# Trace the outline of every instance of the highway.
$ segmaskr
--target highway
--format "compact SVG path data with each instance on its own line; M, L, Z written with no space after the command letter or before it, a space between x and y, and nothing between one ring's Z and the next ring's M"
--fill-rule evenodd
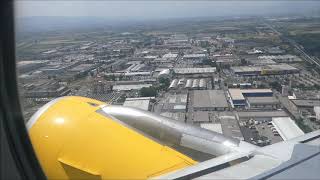
M265 23L266 27L267 26L273 31L286 41L290 43L293 46L300 52L303 57L303 59L312 64L314 64L320 68L320 62L319 62L315 59L309 56L301 47L301 45L300 45L293 40L287 37L278 31L273 27L269 24Z

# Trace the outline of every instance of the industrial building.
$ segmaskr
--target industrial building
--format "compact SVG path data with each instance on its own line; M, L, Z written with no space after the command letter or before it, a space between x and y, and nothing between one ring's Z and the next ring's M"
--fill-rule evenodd
M299 69L296 68L290 65L286 64L275 64L273 65L269 65L262 68L261 75L277 75L290 74L299 73Z
M178 55L178 54L169 53L162 56L162 58L166 60L175 61L177 59Z
M45 73L49 75L58 75L65 72L65 71L74 67L80 64L79 62L75 63L53 63L47 64L44 68L43 66L40 70Z
M178 81L178 79L174 79L173 81L172 79L171 85L170 83L169 89L175 89L177 87L179 79Z
M250 62L248 63L255 65L265 65L274 64L278 64L276 62L270 59L253 59L255 60L251 59L247 61Z
M299 69L296 68L287 64L268 64L270 65L258 66L239 66L231 67L232 72L237 75L249 76L268 75L281 75L288 74L299 73Z
M271 96L272 97L247 97L247 104L250 109L279 109L281 106L279 100L278 101L275 97Z
M314 108L315 118L316 116L316 121L319 121L320 123L320 106L315 106Z
M240 120L245 120L254 119L258 121L263 120L272 120L273 117L287 117L288 115L285 111L281 110L274 110L270 111L239 111L237 112L237 116L238 116Z
M244 140L244 138L241 131L237 120L233 113L227 112L223 112L203 111L195 111L194 113L193 111L193 116L192 120L194 124L198 124L203 128L216 132L221 133L227 136L236 138L240 140Z
M209 113L209 111L196 111L192 113L193 117L192 119L193 123L206 123L210 122Z
M204 79L200 79L199 85L199 89L205 89L207 85L206 84L206 80Z
M207 88L207 80L202 78L203 79L188 79L182 78L180 79L176 79L172 80L170 84L169 89L178 89L176 88L185 89L201 89L203 90Z
M164 98L158 103L158 107L157 107L161 113L164 112L186 112L187 98L187 94L168 94L170 93L166 94Z
M62 86L56 81L43 82L41 81L39 82L35 82L28 85L28 87L26 87L24 93L23 92L24 97L29 98L49 98L56 97L65 96L69 94L71 90L65 86Z
M150 77L152 76L152 72L147 71L145 72L135 72L119 73L120 72L116 73L104 73L105 76L108 76L113 77L111 76L118 77Z
M126 98L125 102L124 102L123 106L133 107L148 111L149 111L151 106L150 105L150 101L155 98L153 97L141 97L137 98Z
M216 68L215 67L212 67L208 68L175 68L173 69L175 74L180 75L190 75L195 74L212 75L212 73L216 72Z
M213 110L222 111L227 110L229 107L228 103L223 90L195 90L193 94L193 105L192 105L195 111L215 111Z
M24 73L32 71L44 66L45 65L49 62L47 61L36 60L32 61L21 61L17 62L17 68L19 72L20 73Z
M159 114L162 116L167 117L181 122L185 122L185 113L183 112L164 112Z
M185 88L189 89L192 88L193 80L194 79L188 79L186 83Z
M223 134L230 137L236 138L240 140L244 140L244 138L239 126L239 124L235 117L236 116L225 115L227 116L219 116L221 124Z
M240 59L233 55L214 55L212 56L213 60L218 64L216 65L222 66L231 65L235 65L239 63L240 61Z
M153 85L151 84L129 84L127 85L114 85L112 89L115 91L126 91L135 90L139 90L144 87L150 87Z
M196 59L201 59L206 57L206 54L187 54L183 56L183 59L193 59L191 60Z
M179 79L178 83L178 87L184 87L185 83L185 78L180 78L182 79Z
M261 75L262 67L258 66L234 66L230 68L234 74L238 75L251 76L257 75Z
M305 99L294 99L290 101L298 108L298 112L302 115L309 115L313 114L314 110L315 107L320 106L320 100L318 99L307 99L309 100Z
M171 60L163 58L158 58L154 60L153 59L152 64L157 66L159 68L173 68L173 60Z
M71 68L72 69L67 70L70 72L76 73L75 76L79 76L87 74L89 72L94 69L99 65L96 64L80 64L76 66Z
M316 91L312 90L304 90L292 89L292 93L293 95L292 99L304 99L302 100L315 99L320 100L320 90Z
M303 135L304 133L290 117L276 117L272 118L272 123L276 130L279 134L283 140L287 140L292 139L299 136Z
M311 110L316 106L320 106L320 100L318 99L311 100L310 98L310 100L298 99L293 99L295 100L290 100L299 108L309 109Z
M123 73L134 72L138 71L146 65L142 64L141 65L141 61L131 61L125 64L130 65L129 67L123 70L120 70L116 72Z
M281 54L285 53L285 50L283 50L278 47L272 47L270 48L269 48L266 50L268 54Z
M193 79L192 88L194 89L199 87L199 79L195 79L194 81Z
M172 73L170 69L165 69L161 71L158 75L158 79L162 78L169 79L171 78L172 74Z
M246 106L246 97L272 97L273 95L273 93L271 89L228 89L229 100L233 107L242 107Z
M202 123L201 122L200 127L211 131L216 132L223 134L222 129L222 127L220 123Z
M272 60L279 63L286 63L301 62L302 60L302 59L294 55L287 54L289 55L271 55L259 56L258 59L261 60Z

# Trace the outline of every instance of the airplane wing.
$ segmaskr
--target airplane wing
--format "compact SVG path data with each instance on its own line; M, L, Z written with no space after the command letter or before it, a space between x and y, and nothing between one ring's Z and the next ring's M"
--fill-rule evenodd
M320 177L320 130L264 147L255 146L248 143L194 126L176 121L141 110L128 107L109 105L92 99L79 97L63 97L50 102L41 108L29 121L27 125L34 149L45 173L50 180L55 178L64 179L72 178L81 179L224 179L280 179L307 179ZM210 155L208 159L199 162L195 159L194 152Z
M320 177L320 130L319 130L298 137L290 140L263 147L247 153L237 153L229 154L212 159L181 170L157 177L154 179L316 179Z

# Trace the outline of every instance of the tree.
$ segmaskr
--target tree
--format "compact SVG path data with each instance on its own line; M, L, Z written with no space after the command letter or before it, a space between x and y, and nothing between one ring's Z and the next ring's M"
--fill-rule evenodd
M106 75L105 74L104 79L107 80L115 81L116 78L115 75L111 74L113 75Z
M159 80L161 90L162 89L163 89L167 88L170 84L170 79L161 77Z
M242 58L241 61L241 65L247 65L247 61L246 60Z
M150 87L145 87L141 88L139 92L140 96L145 97L151 97L156 96L157 92L156 88L152 86Z
M111 75L111 80L114 81L116 80L116 78L114 74Z
M307 133L312 131L312 130L309 126L305 124L303 119L301 118L297 120L295 120L296 123L303 132Z
M313 89L320 90L320 85L316 84L315 83L313 87L315 88Z
M274 81L270 83L270 86L274 89L275 89L280 92L281 92L282 86L281 85L278 81Z

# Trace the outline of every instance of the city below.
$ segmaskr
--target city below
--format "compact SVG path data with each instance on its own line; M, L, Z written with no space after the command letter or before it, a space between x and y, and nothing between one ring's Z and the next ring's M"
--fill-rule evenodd
M152 112L187 124L191 124L241 140L261 147L290 139L308 132L320 129L320 26L319 18L294 17L258 18L233 18L221 20L191 20L163 22L148 24L135 24L112 29L104 28L88 28L77 31L52 31L37 33L18 34L16 45L18 77L22 106L26 121L42 106L53 99L63 96L80 96L87 97L114 105L128 106Z

